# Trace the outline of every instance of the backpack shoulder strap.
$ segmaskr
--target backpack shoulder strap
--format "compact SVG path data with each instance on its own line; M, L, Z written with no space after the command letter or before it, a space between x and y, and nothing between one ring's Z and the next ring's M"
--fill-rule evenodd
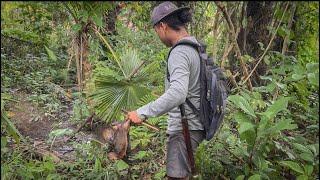
M201 52L205 51L205 48L203 44L198 44L192 41L183 39L183 40L180 41L173 46L170 50L168 54L167 63L167 78L169 82L170 80L170 76L168 68L168 60L171 52L176 46L181 45L187 45L192 47L198 51L198 53L202 53ZM188 105L193 111L196 115L199 115L199 111L191 102L188 98L186 98L186 102ZM199 54L200 56L201 59L201 55Z
M200 54L201 50L202 52L204 48L202 48L203 44L198 44L194 42L189 40L184 39L182 40L181 40L173 46L171 48L168 54L167 61L167 78L169 82L170 80L170 76L168 68L168 60L172 50L179 45L187 45L192 47L198 51Z

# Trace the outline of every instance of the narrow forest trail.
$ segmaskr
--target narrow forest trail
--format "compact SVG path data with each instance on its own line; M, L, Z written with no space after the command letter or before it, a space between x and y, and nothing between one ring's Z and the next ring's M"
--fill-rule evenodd
M78 153L84 153L80 151L78 145L84 145L93 140L99 140L98 134L99 132L99 128L95 128L91 129L87 127L83 127L79 132L75 134L73 138L68 141L67 140L71 135L65 135L54 137L51 133L56 130L67 129L74 131L78 130L79 122L73 124L70 120L72 113L72 104L68 104L67 110L62 110L57 114L50 114L46 113L44 108L31 101L27 98L32 95L22 92L16 91L11 94L16 101L8 103L8 115L19 131L28 142L23 143L22 147L27 147L29 152L38 154L41 153L51 156L56 163L64 162L73 163L77 162ZM133 169L129 171L133 171L140 167L145 167L154 168L160 166L161 168L158 173L164 173L165 163L165 151L161 150L161 152L155 153L160 150L157 144L160 139L165 138L159 134L150 139L150 143L148 147L136 147L130 150L127 155L128 156L122 159ZM140 179L152 179L152 174L143 170L140 175ZM142 155L147 157L154 162L150 164L150 162L139 158ZM100 121L95 123L94 127L102 125ZM130 142L138 141L134 139L130 139ZM148 156L142 154L148 152ZM130 128L139 128L138 126ZM109 152L105 151L106 155ZM31 145L28 147L24 145ZM31 151L30 147L33 147ZM153 152L152 155L149 153Z
M55 153L60 159L69 161L71 160L75 160L74 146L74 142L80 143L87 142L95 138L94 132L90 131L81 132L77 133L73 139L67 143L65 142L69 135L55 136L50 136L50 133L55 130L62 129L66 129L71 130L74 132L77 128L76 124L73 124L69 119L71 114L70 109L72 110L72 107L69 107L67 111L63 112L58 112L61 114L52 114L46 113L44 109L29 101L28 98L30 95L23 92L14 92L13 95L18 102L10 102L9 107L8 115L12 120L22 135L27 138L28 142L29 140L33 146L41 149Z

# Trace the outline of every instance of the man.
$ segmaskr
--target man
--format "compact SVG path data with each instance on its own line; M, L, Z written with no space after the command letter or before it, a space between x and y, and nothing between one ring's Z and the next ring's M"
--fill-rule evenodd
M199 118L185 102L187 97L195 107L199 110L200 102L200 83L199 79L200 69L200 58L197 50L190 46L186 45L178 45L170 52L168 59L168 71L170 79L165 81L165 93L156 100L134 111L128 113L127 118L133 122L138 124L149 117L154 117L162 115L168 112L168 127L167 132L168 136L167 149L167 161L166 170L168 179L187 179L191 174L191 168L188 159L187 149L182 131L181 116L179 105L184 103L187 118L189 127L193 154L201 141L205 138L204 128ZM186 23L191 22L191 14L188 8L177 8L172 2L164 2L154 8L151 16L152 24L161 41L168 47L171 47L184 38L192 41L198 43L195 37L189 35L186 29Z

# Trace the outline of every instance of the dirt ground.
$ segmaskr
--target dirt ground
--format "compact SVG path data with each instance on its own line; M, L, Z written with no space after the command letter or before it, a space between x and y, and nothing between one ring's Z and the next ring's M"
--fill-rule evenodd
M20 102L18 103L12 103L13 106L9 109L8 115L12 120L15 124L18 129L23 136L28 136L32 139L37 140L44 140L48 137L48 133L52 130L52 126L53 122L51 121L50 120L48 116L37 107L27 100L27 95L23 93L15 93L15 97Z
M64 143L68 136L58 137L54 139L54 144L52 141L48 141L50 132L57 129L66 129L64 128L72 129L74 132L78 127L69 121L70 116L70 112L59 112L63 114L61 114L56 116L50 115L43 110L43 108L39 107L34 103L27 100L28 94L21 92L15 92L13 95L18 102L11 102L9 105L8 115L19 131L19 132L33 144L33 146L44 150L52 152L60 158L66 160L71 160L75 158L74 151L72 142L86 142L96 137L95 132L86 131L84 130L76 134L76 135L69 143ZM68 109L72 110L72 107Z

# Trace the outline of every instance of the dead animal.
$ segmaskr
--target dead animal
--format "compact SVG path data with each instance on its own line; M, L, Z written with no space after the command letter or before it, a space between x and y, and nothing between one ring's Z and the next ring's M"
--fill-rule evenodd
M128 121L119 122L115 122L111 124L111 126L106 127L102 127L98 132L98 136L100 141L104 143L108 143L113 147L113 151L108 153L108 158L111 160L115 160L124 158L127 154L127 153L130 148L129 142L129 138L130 120L126 120Z

